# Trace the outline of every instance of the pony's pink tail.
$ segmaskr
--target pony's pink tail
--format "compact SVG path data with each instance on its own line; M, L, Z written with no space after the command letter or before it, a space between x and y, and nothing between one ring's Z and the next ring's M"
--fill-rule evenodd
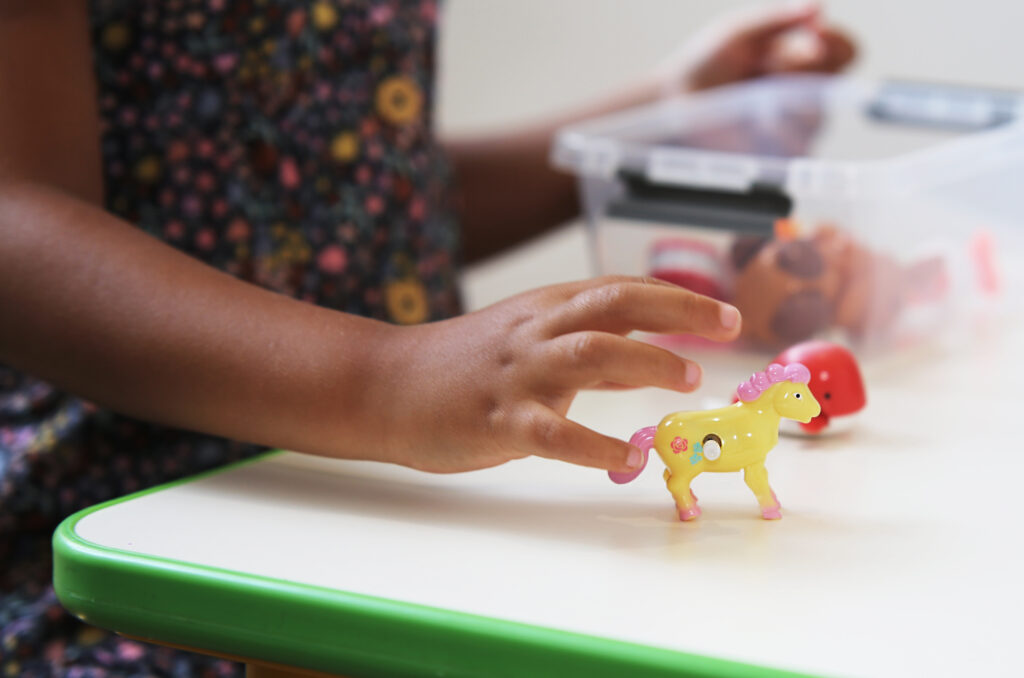
M609 471L608 474L611 480L618 484L624 484L630 482L639 476L647 464L649 450L654 446L654 439L657 428L656 426L648 426L635 432L630 439L629 444L635 446L641 450L643 456L641 465L634 471L622 473Z

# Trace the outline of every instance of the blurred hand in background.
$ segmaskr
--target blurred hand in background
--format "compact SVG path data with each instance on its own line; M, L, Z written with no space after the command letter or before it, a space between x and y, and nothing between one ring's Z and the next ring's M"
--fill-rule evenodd
M462 185L463 253L468 262L494 253L565 222L578 214L575 176L553 169L548 162L552 139L558 130L577 122L652 103L673 94L699 90L773 74L800 72L838 73L853 60L856 50L853 40L839 29L826 24L819 4L794 6L776 4L725 15L697 34L650 74L585 105L520 126L508 126L498 133L448 136L444 142ZM700 138L690 137L678 142L692 147L780 156L802 154L812 142L821 118L819 102L811 100L799 108L780 110L770 122L761 110L757 126L740 119L703 132ZM773 126L771 135L764 132L769 123Z
M672 55L658 68L656 78L664 94L700 90L767 75L800 72L838 73L849 65L856 55L856 46L852 38L842 30L826 23L821 6L815 3L796 5L775 5L753 9L724 16L704 29Z

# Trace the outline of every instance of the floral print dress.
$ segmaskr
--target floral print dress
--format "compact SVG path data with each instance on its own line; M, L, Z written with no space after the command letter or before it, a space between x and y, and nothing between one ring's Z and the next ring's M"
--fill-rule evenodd
M107 209L179 249L237 277L311 303L399 323L416 323L451 316L460 310L455 283L456 225L453 216L448 166L430 131L437 8L434 0L92 0L91 13ZM0 365L0 676L241 676L237 664L142 644L85 625L63 612L51 588L50 536L61 519L88 505L252 455L258 447L148 424L111 413L12 369Z

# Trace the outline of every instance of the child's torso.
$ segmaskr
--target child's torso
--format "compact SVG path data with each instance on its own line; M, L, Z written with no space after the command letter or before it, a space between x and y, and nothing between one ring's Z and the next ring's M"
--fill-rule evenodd
M93 40L99 94L107 208L178 248L236 276L292 296L353 313L404 323L445 317L457 312L454 266L456 231L448 191L448 169L431 131L436 7L432 0L410 2L247 0L93 0Z
M92 25L107 209L160 239L236 276L289 295L341 310L406 324L441 318L458 312L455 278L456 226L452 215L446 163L430 131L436 9L433 0L411 2L242 0L92 0ZM137 422L93 406L0 364L0 562L0 594L21 587L24 577L42 577L33 587L45 584L49 534L61 518L85 506L250 455L257 447Z

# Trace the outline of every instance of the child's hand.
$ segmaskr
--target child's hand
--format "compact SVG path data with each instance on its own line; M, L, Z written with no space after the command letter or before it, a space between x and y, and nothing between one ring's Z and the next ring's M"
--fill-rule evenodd
M856 48L851 38L840 29L823 24L820 6L814 2L801 5L775 5L729 16L711 25L666 61L659 76L664 92L699 90L766 75L791 72L814 72L835 73L847 66L855 56Z
M384 459L433 472L454 472L489 467L531 454L614 471L628 471L640 464L640 451L620 440L602 435L564 418L576 393L583 388L652 386L691 392L701 382L700 366L664 349L624 337L633 330L662 333L687 333L725 342L737 337L740 327L740 313L731 306L657 280L624 277L608 277L533 290L474 313L446 321L410 328L396 328L386 343L390 378L384 390L366 394L382 417L375 426Z

